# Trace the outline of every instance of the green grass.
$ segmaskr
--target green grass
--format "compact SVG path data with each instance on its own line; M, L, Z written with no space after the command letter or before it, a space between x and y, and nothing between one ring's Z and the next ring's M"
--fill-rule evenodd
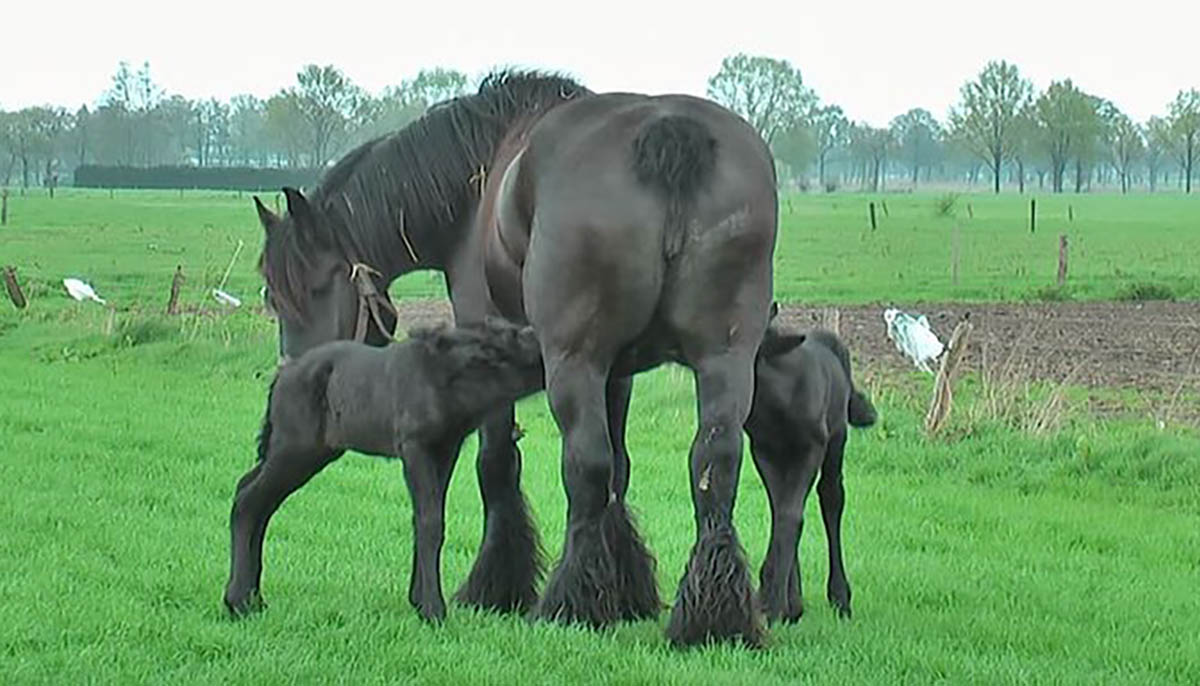
M1200 677L1200 593L1200 455L1197 431L1135 418L1103 422L1072 412L1056 432L1033 437L980 413L977 381L963 383L948 440L929 441L919 432L929 378L864 375L883 417L878 427L852 435L847 458L846 554L856 617L838 622L824 600L826 557L814 496L801 554L807 612L801 624L773 629L770 648L757 654L727 647L681 652L667 648L659 619L595 632L472 613L453 606L443 627L421 625L405 599L411 558L410 505L399 464L348 455L295 495L271 522L263 585L269 611L245 623L226 620L220 600L228 569L228 517L233 485L254 458L254 441L275 356L272 322L245 310L226 316L158 317L172 269L181 261L193 276L184 300L200 301L222 273L238 238L247 241L230 289L258 290L252 266L259 233L247 200L223 194L117 194L116 198L69 193L53 202L26 200L0 235L4 263L17 263L36 291L29 311L0 307L0 674L7 683L577 683L1123 683L1195 683ZM638 378L628 433L634 461L631 500L657 559L663 599L671 599L693 540L685 460L694 425L691 379L670 366ZM556 432L541 394L521 403L525 484L551 557L560 550L565 514ZM479 541L482 514L473 475L474 441L465 448L450 491L443 568L447 594L465 578ZM834 258L800 251L796 227L819 224L821 196L795 201L780 246L780 283L803 284L806 266ZM747 460L735 515L755 574L765 549L768 517L763 489ZM105 309L65 299L54 282L69 272L84 276L121 306L110 321ZM878 299L881 292L850 280L841 294L827 283L822 298ZM1175 253L1154 279L1186 281L1190 256ZM1076 198L1076 222L1091 215L1090 203L1113 199ZM400 287L418 295L432 280L420 274ZM894 221L905 198L887 197ZM1182 216L1187 198L1163 201ZM982 222L988 204L976 199L975 218ZM910 199L933 207L934 196Z
M1200 251L1181 249L1200 240L1200 198L1173 194L1139 195L1038 195L1038 230L1032 235L1028 229L1028 196L969 194L956 198L952 217L938 214L939 193L871 195L839 193L790 196L783 201L776 265L776 294L781 301L834 303L1059 299L1099 300L1153 298L1200 299ZM249 194L202 192L118 191L111 199L106 192L65 190L52 200L40 194L10 197L10 225L0 230L0 261L17 265L33 296L59 292L64 276L81 276L116 304L164 305L174 267L182 265L186 275L184 300L216 305L208 291L219 283L240 240L245 242L225 289L248 300L256 300L261 280L254 271L262 236ZM441 274L424 272L400 278L392 290L397 297L443 297ZM1059 233L1067 233L1070 243L1070 275L1066 290L1055 289ZM960 284L951 284L951 231L956 224L960 232ZM870 231L867 203L877 202L878 230ZM1075 220L1067 220L1069 205Z

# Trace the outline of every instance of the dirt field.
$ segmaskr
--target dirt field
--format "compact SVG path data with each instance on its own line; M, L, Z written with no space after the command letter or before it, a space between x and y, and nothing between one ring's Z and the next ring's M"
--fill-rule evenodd
M1189 377L1195 390L1200 373L1200 302L1101 303L1003 304L924 304L917 306L896 305L908 312L926 314L936 334L946 343L957 321L968 312L974 327L964 364L974 370L986 359L991 364L1011 364L1025 370L1032 378L1059 381L1070 378L1070 384L1097 387L1127 387L1174 392ZM856 363L908 371L913 368L886 336L882 306L858 306L838 309L839 330L852 350ZM437 300L402 302L402 328L451 320L448 302ZM825 316L821 309L783 305L779 319L788 325L805 329Z

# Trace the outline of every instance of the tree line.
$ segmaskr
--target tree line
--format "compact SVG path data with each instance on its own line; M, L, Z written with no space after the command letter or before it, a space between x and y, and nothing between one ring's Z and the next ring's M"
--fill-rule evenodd
M1139 186L1153 191L1171 183L1190 193L1200 152L1200 90L1181 90L1160 115L1137 123L1106 98L1083 91L1068 78L1052 82L1045 90L1037 93L1015 65L1004 61L989 62L975 79L962 85L958 100L942 122L926 109L914 108L894 118L886 129L850 120L837 104L825 104L804 84L800 71L784 60L741 54L726 58L708 84L708 96L742 114L767 140L786 173L801 186L814 178L829 190L846 181L877 192L887 184L917 187L922 180L974 184L985 178L996 193L1008 182L1023 193L1029 183L1054 192L1083 192L1098 186L1119 187L1122 193Z
M1057 192L1107 187L1156 189L1175 186L1190 192L1200 154L1200 90L1181 90L1160 115L1137 123L1107 99L1078 88L1069 78L1053 82L1039 93L1011 62L989 62L975 79L961 86L959 99L942 120L921 107L906 111L883 128L851 120L837 103L825 103L804 82L800 71L785 60L739 54L727 57L707 83L709 97L735 110L754 126L773 149L784 181L804 188L814 183L828 191L849 185L870 190L926 184L987 184L997 192L1008 183L1023 192L1029 185ZM333 65L305 65L291 84L265 99L240 94L225 102L214 98L193 100L165 92L153 79L148 62L135 69L122 61L94 107L73 111L50 105L0 113L0 185L55 185L80 166L321 169L357 144L406 125L436 103L471 91L471 80L462 71L429 68L376 94L364 90Z

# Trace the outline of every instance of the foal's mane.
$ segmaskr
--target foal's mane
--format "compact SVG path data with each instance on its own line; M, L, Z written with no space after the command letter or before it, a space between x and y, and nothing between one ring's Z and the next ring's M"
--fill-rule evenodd
M427 364L440 366L438 370L448 380L486 368L510 367L516 365L540 361L540 347L531 327L519 326L503 320L489 318L482 323L466 327L452 326L444 324L433 327L414 328L408 332L408 339L422 349Z
M397 131L360 144L329 169L307 198L314 215L314 222L285 222L268 234L259 268L281 306L301 313L306 297L304 275L309 265L305 255L315 248L332 249L346 259L384 268L406 252L436 256L453 237L440 230L453 225L477 200L481 171L486 172L496 150L514 124L589 91L568 77L534 71L502 70L485 76L477 92L435 105L416 120Z

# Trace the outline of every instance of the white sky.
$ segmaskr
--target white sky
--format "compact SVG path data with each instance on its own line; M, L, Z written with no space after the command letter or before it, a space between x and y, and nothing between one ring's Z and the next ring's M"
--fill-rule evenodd
M702 2L527 0L373 0L325 0L316 11L299 1L159 0L6 0L0 18L0 108L11 110L34 104L92 105L108 85L119 60L150 61L153 78L171 94L225 99L244 91L264 97L293 82L295 74L305 63L333 63L372 93L434 65L459 69L474 77L497 65L530 66L566 71L591 89L704 94L706 82L726 56L740 51L790 61L824 102L841 105L849 117L881 126L910 107L924 107L943 120L962 83L974 77L989 59L1012 60L1039 90L1053 79L1071 77L1080 88L1112 100L1138 121L1163 112L1178 90L1200 86L1200 1L1149 0L1117 6L1102 0L911 1L897 0L741 0L702 8Z

